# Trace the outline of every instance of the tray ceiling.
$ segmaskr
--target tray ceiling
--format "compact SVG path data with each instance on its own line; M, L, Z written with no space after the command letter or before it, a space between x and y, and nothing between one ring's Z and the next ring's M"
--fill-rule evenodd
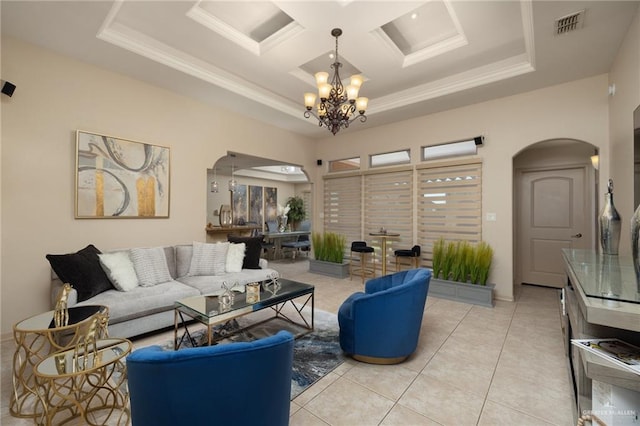
M329 34L333 27L343 28L339 46L343 80L356 71L366 78L360 94L370 98L367 124L353 123L348 132L607 72L639 2L593 1L341 1L233 1L148 1L34 2L1 1L2 33L108 68L312 137L326 137L331 134L303 116L302 92L314 90L313 72L330 70L336 40ZM582 10L584 19L580 28L560 35L554 33L557 19Z

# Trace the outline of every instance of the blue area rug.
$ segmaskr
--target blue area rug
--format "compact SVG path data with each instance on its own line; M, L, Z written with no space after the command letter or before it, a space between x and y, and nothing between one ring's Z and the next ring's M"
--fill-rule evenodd
M313 331L295 340L291 396L292 400L310 386L343 363L345 358L340 348L337 318L335 314L319 310L315 310ZM238 329L246 326L251 321L240 317L238 321L233 320L215 330L214 335L218 337L226 337L217 344L242 341L251 341L277 333L280 329L289 331L296 336L308 330L280 318L273 319L234 334ZM204 331L199 331L191 334L199 345L207 339ZM173 349L173 341L166 345L167 349Z

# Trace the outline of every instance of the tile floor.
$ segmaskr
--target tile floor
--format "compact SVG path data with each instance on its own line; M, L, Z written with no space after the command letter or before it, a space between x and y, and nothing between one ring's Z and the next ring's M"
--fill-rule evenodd
M291 425L520 425L552 425L565 426L573 424L573 411L572 393L564 351L558 290L523 285L518 288L515 302L498 301L493 309L428 297L418 349L405 363L392 366L376 366L349 360L297 397L291 404ZM314 284L316 288L316 308L336 313L344 298L362 288L361 280L341 280L308 273L306 260L271 263L284 277ZM12 341L3 341L1 355L1 407L0 425L23 425L34 424L29 420L12 418L8 413L11 384ZM173 332L165 332L133 341L137 347L169 339Z

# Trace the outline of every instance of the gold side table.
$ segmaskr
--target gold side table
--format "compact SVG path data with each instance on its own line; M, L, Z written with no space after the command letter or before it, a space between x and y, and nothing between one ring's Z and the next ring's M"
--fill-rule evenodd
M130 421L130 415L125 358L132 351L132 342L126 339L107 338L97 340L95 350L72 348L49 355L35 366L34 372L39 394L38 405L42 406L42 416L39 424L50 425L64 424L73 419L80 417L82 424L94 425L104 425L108 424L127 425Z
M108 307L99 305L88 305L86 306L77 306L69 308L67 325L56 327L53 310L23 320L14 325L13 330L16 347L13 359L13 390L10 403L10 414L15 417L34 418L42 414L36 412L36 408L38 397L34 375L34 367L42 360L52 353L67 349L76 345L96 316L100 315L108 317ZM106 325L101 335L107 336Z

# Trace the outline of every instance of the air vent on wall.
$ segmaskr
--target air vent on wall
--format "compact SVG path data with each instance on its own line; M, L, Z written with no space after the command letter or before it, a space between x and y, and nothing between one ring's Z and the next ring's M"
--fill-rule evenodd
M585 10L581 10L581 11L570 14L560 18L557 18L555 22L555 31L556 35L564 34L568 32L576 30L582 28L584 22L584 18Z

